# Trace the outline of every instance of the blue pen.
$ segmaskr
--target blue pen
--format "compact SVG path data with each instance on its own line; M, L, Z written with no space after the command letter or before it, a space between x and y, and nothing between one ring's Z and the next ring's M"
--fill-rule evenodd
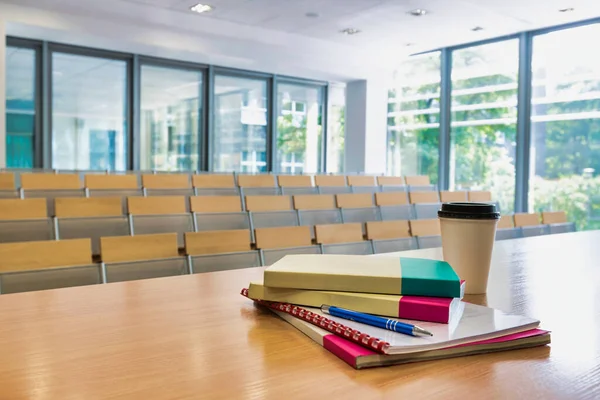
M321 309L324 313L341 318L358 322L403 334L414 336L434 336L431 332L417 326L390 319L362 313L322 304Z

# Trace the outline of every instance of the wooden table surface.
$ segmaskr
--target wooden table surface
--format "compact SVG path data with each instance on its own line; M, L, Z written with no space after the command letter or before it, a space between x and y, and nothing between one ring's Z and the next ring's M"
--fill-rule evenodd
M263 274L260 268L0 296L0 400L35 399L250 399L343 399L398 398L408 394L411 398L470 399L600 398L600 231L521 239L496 243L488 296L468 296L466 300L539 318L544 328L552 330L552 346L358 371L344 363L286 323L239 295L240 289ZM442 256L439 249L408 252L415 255L434 258Z

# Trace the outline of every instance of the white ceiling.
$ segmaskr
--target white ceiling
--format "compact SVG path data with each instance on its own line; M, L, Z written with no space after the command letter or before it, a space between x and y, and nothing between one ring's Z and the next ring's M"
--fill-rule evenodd
M86 45L104 45L114 49L170 57L227 66L321 79L345 81L379 74L383 71L390 71L410 53L459 44L600 16L600 0L201 0L215 7L213 11L202 14L190 13L189 8L198 0L0 0L0 15L7 15L9 33L35 37L51 35L51 39ZM416 8L424 8L430 13L423 17L413 17L407 12ZM358 35L342 35L339 30L350 27L362 30ZM562 13L557 10L573 7L573 12ZM306 13L319 13L319 18L306 17ZM482 31L472 32L474 26L484 27ZM2 8L2 2L10 5Z

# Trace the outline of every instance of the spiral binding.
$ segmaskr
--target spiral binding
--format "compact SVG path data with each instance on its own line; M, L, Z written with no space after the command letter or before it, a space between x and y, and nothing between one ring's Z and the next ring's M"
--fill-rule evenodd
M337 335L382 354L390 347L389 343L368 335L327 318L321 315L291 304L252 299L255 302L277 311L281 311L303 320ZM248 289L244 288L241 292L242 295L248 298Z

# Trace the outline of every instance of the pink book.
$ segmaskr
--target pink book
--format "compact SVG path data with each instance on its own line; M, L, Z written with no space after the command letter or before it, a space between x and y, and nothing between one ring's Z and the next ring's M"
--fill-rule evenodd
M363 324L353 321L340 319L333 316L322 314L319 309L302 308L290 304L256 300L257 303L270 309L286 321L356 369L476 354L505 350L539 346L550 343L550 332L538 329L539 321L523 316L506 313L486 307L461 302L464 314L451 324L427 323L418 325L434 333L432 337L418 338ZM244 288L241 295L248 296L248 291Z
M434 322L448 324L454 319L460 308L461 299L464 294L465 281L461 281L461 298L446 298L419 296L407 296L364 293L325 291L267 287L261 282L251 282L248 289L248 297L254 300L263 300L274 302L286 303L309 307L319 307L324 304L350 309L354 311L388 317Z
M550 343L550 332L540 329L534 329L484 340L467 343L440 349L413 353L390 355L381 354L335 334L329 332L317 326L284 312L271 310L276 314L346 363L356 369L360 369L394 365L480 354L542 346Z

